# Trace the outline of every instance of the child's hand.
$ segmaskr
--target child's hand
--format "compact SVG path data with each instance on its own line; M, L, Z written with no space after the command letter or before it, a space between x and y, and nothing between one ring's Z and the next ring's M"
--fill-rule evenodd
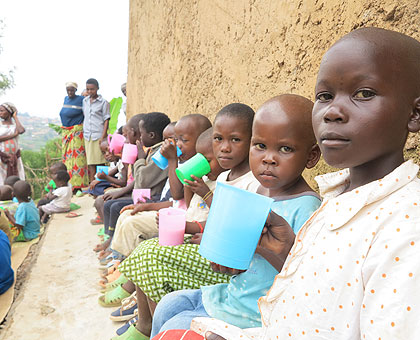
M197 233L195 234L194 234L190 240L190 243L193 244L198 244L198 246L201 242L203 233L202 235L202 233Z
M199 178L193 175L191 177L195 180L193 181L185 180L185 183L187 183L192 192L200 196L200 197L204 197L205 195L209 193L210 189L209 188L204 182L202 178Z
M134 215L140 212L147 211L149 210L149 204L147 203L139 203L135 205L134 209L131 213L131 215Z
M240 270L227 267L211 262L211 267L214 272L219 273L230 275L237 275L243 272L245 272L245 270Z
M125 211L134 209L135 207L135 205L133 204L123 207L120 211L120 215L121 214Z
M137 140L136 143L138 151L138 154L137 159L146 159L146 155L147 156L145 151L144 150L143 146L144 146L141 140Z
M94 188L99 182L98 180L94 180L94 182L93 180L89 186L89 187L92 191Z
M100 179L105 180L107 175L103 172L101 171L97 173L96 176L99 180Z
M177 150L175 141L171 138L167 138L163 143L161 147L160 152L162 155L164 157L169 160L172 159L177 159Z
M116 199L122 196L121 195L121 194L119 190L118 191L114 191L106 193L105 193L103 197L104 201L110 200L112 199Z

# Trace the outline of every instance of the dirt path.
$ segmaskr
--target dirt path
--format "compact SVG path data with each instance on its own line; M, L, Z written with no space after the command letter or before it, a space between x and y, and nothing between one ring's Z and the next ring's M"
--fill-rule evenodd
M84 215L74 218L65 218L65 214L55 215L49 224L37 257L33 263L31 271L26 277L21 291L10 312L4 329L0 330L0 339L5 340L63 340L96 339L106 340L115 335L115 330L122 324L112 322L109 318L109 314L116 308L103 308L96 302L100 294L98 262L95 254L92 249L98 241L96 234L98 227L90 225L89 220L94 217L93 200L88 197L76 198L72 200L83 207L76 211Z

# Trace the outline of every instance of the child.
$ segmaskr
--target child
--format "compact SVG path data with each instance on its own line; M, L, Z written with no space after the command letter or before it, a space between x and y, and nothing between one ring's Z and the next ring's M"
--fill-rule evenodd
M252 171L262 186L259 192L275 199L272 209L275 213L284 216L295 234L320 204L320 198L309 186L302 177L302 170L315 166L320 155L312 130L311 121L312 101L296 95L283 95L271 99L258 110L254 121L249 159ZM188 329L193 318L197 316L209 316L221 319L242 328L260 326L260 314L258 309L257 300L268 291L280 269L275 263L270 263L270 258L261 246L254 255L248 270L232 278L229 283L206 287L196 290L186 290L172 293L164 297L157 306L153 320L152 337L161 331L172 329Z
M11 266L11 246L9 241L5 233L0 229L0 295L4 293L13 285L14 279L14 272Z
M46 186L45 190L47 193L44 197L39 200L37 206L38 208L43 205L50 203L53 200L48 198L48 193L57 188L56 184L53 179L52 179L51 180ZM51 177L52 178L55 176L58 171L67 171L67 168L65 164L61 162L56 162L50 166L49 170Z
M420 268L417 264L420 243L418 166L411 161L404 162L403 151L408 132L418 132L420 128L420 43L404 34L372 27L353 31L342 38L329 49L322 59L316 83L316 101L313 111L313 127L325 159L332 167L349 168L317 178L324 200L323 205L302 228L295 241L287 236L288 224L268 228L270 233L283 239L283 243L273 242L273 249L285 263L269 292L259 302L264 327L243 331L219 321L198 320L196 330L206 322L212 330L228 339L249 339L248 335L256 339L300 339L306 337L313 339L417 339L420 332L417 311L420 307L420 299L417 293Z
M32 192L31 187L26 181L19 180L14 184L13 189L15 197L18 199L19 205L14 216L5 208L6 215L13 226L17 229L14 241L20 242L21 241L28 241L38 237L40 230L40 220L39 213L31 197Z
M93 181L97 165L102 165L106 162L100 150L100 142L106 138L110 118L109 103L100 95L98 95L99 85L98 80L91 78L86 81L86 88L88 95L83 101L83 111L84 117L83 128L89 176L89 183Z
M40 218L42 223L47 223L48 220L51 214L55 213L59 213L66 212L70 211L70 206L72 195L72 189L69 185L70 176L67 171L59 170L53 177L55 183L57 188L48 194L48 199L51 199L50 203L43 205L39 208Z

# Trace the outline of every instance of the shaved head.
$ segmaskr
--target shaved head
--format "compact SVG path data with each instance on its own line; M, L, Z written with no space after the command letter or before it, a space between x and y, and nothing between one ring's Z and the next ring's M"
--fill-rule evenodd
M182 124L187 124L193 126L194 130L198 131L197 132L197 136L198 136L203 132L211 127L212 125L209 119L203 115L199 114L188 114L190 115L183 116L179 121L177 124L181 125Z

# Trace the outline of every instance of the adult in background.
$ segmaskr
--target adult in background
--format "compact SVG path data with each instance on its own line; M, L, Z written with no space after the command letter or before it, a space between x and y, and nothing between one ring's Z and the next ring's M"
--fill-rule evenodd
M0 185L3 185L6 178L14 175L18 176L21 180L25 180L25 174L18 144L18 136L24 133L25 129L17 117L17 108L11 103L7 102L0 105L0 160L1 158L0 167Z
M83 126L84 116L82 106L84 96L76 95L78 85L74 82L68 82L66 85L67 96L65 97L63 106L60 112L60 116L63 130L62 147L62 158L63 162L66 166L70 176L70 182L74 190L88 186L88 173L86 156L84 143Z
M110 118L109 103L100 95L98 95L99 85L97 79L91 78L86 81L86 89L89 95L83 99L83 103L84 123L83 127L89 175L89 182L93 182L96 171L96 165L103 165L106 161L100 149L100 144L107 136L107 132Z

